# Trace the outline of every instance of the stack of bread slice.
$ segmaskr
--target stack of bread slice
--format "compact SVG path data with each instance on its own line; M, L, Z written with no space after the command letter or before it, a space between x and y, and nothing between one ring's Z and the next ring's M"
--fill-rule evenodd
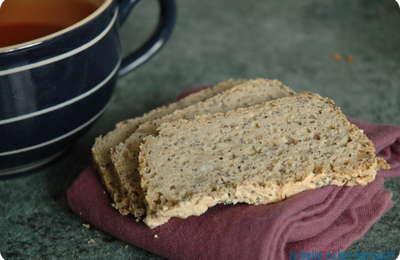
M95 167L99 172L103 182L114 201L114 206L123 214L133 214L138 220L142 219L151 228L164 224L172 217L184 218L204 213L208 208L220 203L235 203L265 204L278 202L305 190L322 187L328 184L341 185L365 185L374 180L377 170L390 167L383 159L376 157L373 145L361 131L349 122L332 100L307 92L297 94L277 80L257 79L223 82L212 88L198 92L168 106L150 112L142 117L119 123L117 128L105 136L97 138L92 150Z

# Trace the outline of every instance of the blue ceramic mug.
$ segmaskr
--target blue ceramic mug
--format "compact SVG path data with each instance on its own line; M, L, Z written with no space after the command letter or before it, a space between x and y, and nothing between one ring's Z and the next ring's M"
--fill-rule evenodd
M176 9L174 0L159 0L160 10L159 22L152 36L138 49L122 59L118 31L137 1L127 0L43 0L39 1L25 0L6 0L0 8L0 39L13 40L12 33L19 30L15 23L31 24L41 19L48 19L45 14L33 18L29 18L34 11L23 4L43 2L49 7L51 2L57 2L57 6L64 2L72 1L95 5L92 13L74 23L61 25L57 31L45 36L22 42L11 42L11 45L2 46L0 41L0 177L27 171L48 163L60 155L84 133L103 112L110 98L118 78L142 64L160 49L169 37L175 21ZM79 8L73 6L69 14L67 6L60 12L49 10L49 15L56 21L67 21ZM19 16L14 14L7 16L7 2L21 4L13 7L22 12ZM23 8L27 9L27 14L22 13ZM8 25L9 31L4 35Z

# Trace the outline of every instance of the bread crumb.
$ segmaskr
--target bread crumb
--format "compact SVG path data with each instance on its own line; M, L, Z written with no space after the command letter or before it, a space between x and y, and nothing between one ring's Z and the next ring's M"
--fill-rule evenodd
M92 239L91 239L87 242L89 243L93 243L96 242Z
M82 226L84 226L86 228L90 228L90 224L87 224L83 223Z
M123 248L127 249L129 246L127 245Z
M158 237L157 233L156 235L154 235L155 238L159 238Z
M353 63L353 57L351 55L347 55L346 57L346 61L349 63Z
M333 56L336 61L340 61L341 59L341 55L338 53L334 53L334 55Z

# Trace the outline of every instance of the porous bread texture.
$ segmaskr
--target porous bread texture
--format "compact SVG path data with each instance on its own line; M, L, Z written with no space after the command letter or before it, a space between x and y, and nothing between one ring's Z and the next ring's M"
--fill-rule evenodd
M110 151L113 147L126 140L132 133L136 131L139 125L144 123L169 114L178 109L181 109L188 106L211 97L232 87L246 81L244 80L239 80L235 81L231 79L230 80L224 81L214 86L189 95L183 98L178 101L162 107L153 110L139 117L122 121L117 124L115 129L111 131L104 136L100 136L96 138L92 150L93 165L100 175L102 181L114 202L113 206L119 210L124 215L130 213L126 206L127 206L127 202L120 190L118 183L114 174Z
M203 214L208 208L220 203L233 204L241 202L258 205L278 202L301 192L330 184L342 186L365 185L374 180L377 170L390 167L384 160L375 156L375 150L372 143L356 126L351 124L331 99L323 98L316 94L305 92L298 95L268 102L245 109L197 117L193 120L182 120L163 124L158 130L158 136L147 136L142 144L139 158L140 166L141 185L147 202L147 216L158 216L166 221L172 217L186 218L190 216ZM154 223L146 217L145 223L152 228L163 223Z
M122 194L126 194L129 200L129 209L138 219L145 214L145 206L144 196L140 184L140 176L138 171L139 163L138 157L139 155L139 147L144 137L156 134L156 130L162 123L187 118L185 119L193 118L198 115L220 112L225 112L242 107L252 106L266 101L297 94L292 90L276 80L259 79L247 81L212 97L206 100L187 107L181 110L177 110L170 114L142 125L123 143L121 143L112 150L111 156L115 171L121 188ZM155 223L159 221L164 222L159 216L147 216L146 220Z

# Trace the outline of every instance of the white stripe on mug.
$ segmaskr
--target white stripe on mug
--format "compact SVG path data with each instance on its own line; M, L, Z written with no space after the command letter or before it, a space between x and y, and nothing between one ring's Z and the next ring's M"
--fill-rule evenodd
M11 168L3 169L1 170L0 168L0 176L4 176L8 175L13 174L24 172L38 167L48 163L49 162L53 160L59 156L63 153L64 153L66 149L63 150L55 154L40 160L27 164Z
M97 36L89 42L75 49L65 53L46 60L30 64L16 68L0 71L0 76L1 76L18 72L35 68L55 62L69 57L74 55L89 48L95 44L103 38L111 29L115 22L117 18L118 12L118 8L117 8L113 17L111 21L105 30L104 30Z
M98 118L105 110L107 106L105 106L102 110L88 121L83 124L77 128L63 135L56 138L43 143L38 144L33 146L27 147L24 148L11 151L5 152L0 153L0 156L5 156L24 152L40 148L51 144L57 142L70 136L87 126Z
M50 112L61 108L76 102L92 94L105 85L117 72L119 68L121 61L121 59L120 59L111 73L101 82L96 86L88 91L76 97L64 102L54 106L41 110L31 113L16 117L2 120L0 120L0 125L1 125L18 121L23 120Z

